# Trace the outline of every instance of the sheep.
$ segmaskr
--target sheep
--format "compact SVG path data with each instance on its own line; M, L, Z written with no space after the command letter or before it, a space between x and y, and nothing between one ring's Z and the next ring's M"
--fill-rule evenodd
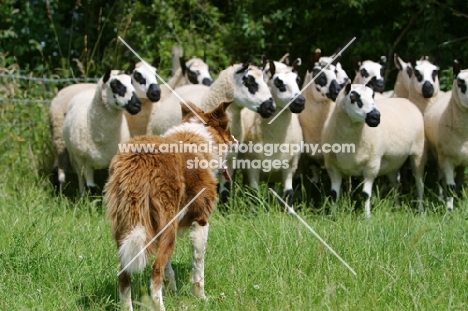
M160 62L159 56L152 64L152 65L142 62L137 63L131 71L132 73L132 83L138 97L142 103L141 110L138 114L133 115L128 112L125 112L125 116L129 127L131 137L145 135L147 128L153 104L161 99L161 87L158 83L155 74Z
M86 179L86 184L93 192L96 188L94 181L94 169L100 169L108 167L113 157L118 151L118 144L128 141L131 137L123 111L125 110L132 114L138 113L141 109L141 103L131 82L132 78L126 74L111 75L111 71L107 70L95 89L90 89L80 92L70 100L70 107L66 115L63 125L63 136L72 166L77 173L80 193L84 194L85 188L84 179Z
M340 93L336 101L336 106L325 125L322 137L322 144L339 144L343 149L347 143L355 146L354 153L336 152L324 153L325 166L331 180L331 196L334 210L339 197L342 175L357 176L364 176L363 192L365 199L365 216L370 219L371 213L370 201L373 183L377 176L386 175L392 184L396 185L398 171L408 157L410 160L416 181L419 212L423 213L423 199L424 189L423 178L425 159L425 144L423 116L413 104L406 99L396 98L381 99L374 103L374 91L368 86L357 84L348 84Z
M423 115L427 107L434 103L437 99L440 89L438 77L438 73L439 67L431 63L426 57L418 61L411 61L411 66L413 74L410 81L408 99L416 105Z
M61 89L53 99L49 111L49 115L52 138L52 143L55 155L55 160L54 167L56 167L57 175L56 185L58 189L61 189L66 179L66 174L69 164L69 158L67 150L66 150L62 132L64 119L68 110L68 103L72 97L82 91L92 89L90 90L95 90L97 84L91 83L81 83L79 84L74 84Z
M239 142L242 142L241 111L244 107L257 112L264 118L270 117L274 112L276 107L269 89L263 78L263 73L258 67L251 65L247 63L233 65L223 70L213 84L209 87L202 85L189 85L183 86L177 89L177 96L173 93L159 105L158 110L152 112L148 129L148 135L154 134L159 135L164 133L171 127L181 122L181 113L179 107L180 98L193 103L205 111L213 109L219 102L228 101L234 101L234 104L229 107L227 111L232 134ZM224 174L220 176L220 188L221 199L224 203L228 196L227 184L233 172L232 164ZM230 152L227 157L227 163L231 163L236 154L235 152Z
M247 143L266 145L283 144L289 146L299 146L302 141L302 131L299 122L298 115L304 108L305 98L300 94L298 72L301 60L297 58L291 67L282 68L282 63L270 61L268 66L263 70L274 101L279 109L289 104L289 109L285 110L279 115L277 114L268 118L263 118L254 111L247 109L242 110L241 115L243 134L242 142ZM238 160L246 160L250 163L269 161L269 167L247 167L242 170L250 187L257 190L260 179L266 180L270 182L281 181L283 186L283 192L289 205L292 206L293 192L293 176L297 168L300 155L299 149L294 152L291 149L289 153L277 152L271 154L259 153L242 153L238 155ZM274 124L268 123L275 117ZM271 167L273 163L278 167Z
M338 82L335 69L329 67L324 70L325 64L320 60L331 60L320 55L320 50L316 50L315 58L308 63L308 70L305 76L303 86L303 92L306 102L304 111L298 116L303 133L304 144L313 144L319 147L316 149L321 149L321 137L323 128L325 123L335 106L335 101L337 96L343 85ZM303 173L306 169L308 160L312 160L312 182L316 184L319 182L320 171L320 166L323 166L324 162L322 153L309 154L304 152L301 162ZM346 83L348 79L341 79ZM324 69L322 73L319 72Z
M54 167L56 167L58 176L56 182L57 189L62 189L66 179L66 174L69 164L69 158L63 137L63 124L66 114L69 109L69 103L71 98L82 91L89 90L95 90L98 85L94 83L83 83L67 86L59 91L52 101L49 111L49 116L52 135L52 141L55 154L55 162ZM137 117L127 113L126 115L132 136L145 134L149 117L152 102L158 101L161 95L161 91L158 84L154 73L156 69L154 66L159 66L159 58L156 58L151 67L141 62L136 64L131 63L131 66L127 69L127 73L132 73L132 83L137 93L137 95L143 103L141 116ZM121 72L117 70L113 70L110 75L114 76Z
M208 66L205 61L199 58L194 57L186 61L185 61L183 57L179 58L181 67L176 70L174 74L167 82L168 86L164 84L161 85L161 92L162 90L161 98L164 99L172 93L171 88L174 90L179 87L190 84L197 84L209 86L214 82L210 74Z
M403 61L395 52L394 57L394 63L398 71L393 91L390 90L389 97L404 98L409 98L409 87L413 71L410 63Z
M381 56L381 57L378 63L370 60L367 60L362 62L355 62L355 68L356 74L352 84L369 84L373 89L376 93L376 99L386 97L382 93L385 88L384 73L386 61L387 60L385 56Z
M438 160L440 171L443 174L445 186L446 207L448 211L452 211L456 181L454 177L454 170L461 167L457 172L457 177L464 169L468 164L468 126L465 124L468 117L468 94L467 90L468 76L468 69L460 70L460 63L455 59L453 67L454 80L451 95L449 99L444 101L440 100L435 104L427 108L424 118L426 131L426 136L430 145L433 149Z

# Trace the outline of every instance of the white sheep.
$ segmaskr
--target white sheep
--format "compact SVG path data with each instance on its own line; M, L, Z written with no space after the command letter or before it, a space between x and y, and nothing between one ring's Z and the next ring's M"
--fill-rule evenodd
M369 85L376 93L375 95L376 99L383 97L386 97L382 93L385 88L384 73L386 61L387 60L385 56L381 56L379 62L368 60L361 62L355 62L355 70L356 74L352 84L360 84Z
M269 87L274 101L279 109L289 104L288 108L278 115L279 112L268 118L263 118L257 113L248 109L243 109L241 115L243 134L242 142L246 144L250 142L254 145L271 146L282 144L286 146L300 146L302 141L302 132L299 122L298 115L304 108L305 99L300 93L298 81L298 71L302 60L296 59L291 67L283 67L283 63L270 61L264 70L264 76ZM282 182L284 194L289 205L292 206L293 192L293 177L296 170L300 155L300 151L290 149L290 152L271 152L265 149L263 153L238 153L238 160L248 161L245 168L241 168L246 178L245 183L249 184L253 189L258 189L259 180L271 182ZM256 161L266 165L253 167L249 165ZM272 124L268 123L275 118Z
M468 78L468 69L460 70L460 64L455 60L453 68L454 80L451 95L449 100L439 101L435 104L427 108L424 119L427 130L426 136L431 146L435 149L440 169L444 177L447 209L449 211L453 211L453 205L456 182L454 174L455 169L462 167L457 171L457 175L463 172L464 168L468 165L468 126L466 123L468 116L468 94L467 90Z
M132 83L138 97L142 103L141 110L138 114L133 115L127 112L125 114L130 132L131 137L145 135L152 109L153 104L159 101L161 97L161 87L158 83L156 77L157 68L159 67L160 60L159 57L150 65L143 62L139 62L130 70L132 78Z
M436 102L439 94L440 86L439 87L438 73L439 67L431 63L426 57L417 61L411 61L411 67L413 72L409 86L409 90L408 99L416 105L420 111L424 114L427 107Z
M299 115L299 119L303 133L304 143L317 145L317 150L321 150L321 138L324 125L333 110L335 106L335 101L342 87L337 79L336 73L336 69L329 67L325 69L326 64L332 60L330 58L322 57L319 50L316 50L315 59L309 62L308 69L304 79L303 88L305 88L303 92L306 102L304 111ZM312 160L312 182L319 183L320 168L324 163L323 154L319 152L313 154L305 152L301 158L301 162L306 167L302 167L302 173L307 172L308 160ZM346 83L348 79L341 79ZM322 60L329 61L326 63Z
M188 85L180 87L176 90L177 96L173 93L161 103L158 108L152 113L148 129L148 134L153 134L160 135L164 133L171 127L181 122L180 98L193 103L205 111L213 110L219 102L230 101L234 101L234 104L229 106L227 112L232 135L240 142L242 142L241 111L244 107L259 113L264 118L270 117L274 112L276 108L270 91L263 78L263 73L259 68L248 63L236 64L224 69L210 87L202 85ZM229 191L226 184L233 172L233 165L228 165L228 171L224 174L220 176L220 194L223 201L227 199ZM226 158L227 164L231 163L237 154L231 151Z
M141 102L138 98L130 76L126 74L111 75L111 71L107 70L103 77L98 83L96 88L83 91L74 96L69 103L70 107L63 124L63 136L70 158L71 164L78 176L80 193L84 193L85 187L84 180L91 190L95 190L94 175L94 170L107 168L114 155L118 152L119 144L130 140L130 134L127 122L124 116L124 109L133 115L141 110Z
M174 90L179 87L186 85L192 84L196 84L210 86L213 82L212 78L209 71L209 67L204 60L194 57L186 61L185 61L183 57L180 57L180 68L177 69L174 74L167 82L168 86L164 84L161 84L161 98L164 99L169 96L172 92L170 88Z
M325 125L322 138L322 144L329 144L336 147L345 148L345 144L353 144L355 149L353 153L342 149L340 153L333 151L324 155L325 165L332 184L331 196L335 208L339 195L343 175L364 177L363 191L365 198L365 215L369 218L371 214L370 202L373 183L377 176L386 175L392 184L396 185L397 181L398 170L409 157L416 180L419 212L423 212L423 177L425 160L424 143L424 124L422 115L414 105L406 99L396 98L389 98L374 102L374 92L370 87L358 84L348 84L340 93L337 99L335 108Z
M70 100L77 94L85 90L96 90L97 83L81 83L71 85L64 88L59 91L52 101L49 111L49 117L51 125L52 138L52 142L55 155L55 162L54 167L56 167L58 176L56 182L59 189L64 185L66 178L66 174L69 164L69 159L65 144L63 137L63 124L66 114L69 109ZM142 135L145 134L150 113L152 103L159 100L161 91L158 84L154 73L159 63L159 57L151 65L146 66L141 62L131 65L127 72L132 73L132 83L136 91L138 96L143 103L142 108L141 116L133 116L127 113L126 115L132 136ZM114 70L110 72L112 76L119 74L122 71Z

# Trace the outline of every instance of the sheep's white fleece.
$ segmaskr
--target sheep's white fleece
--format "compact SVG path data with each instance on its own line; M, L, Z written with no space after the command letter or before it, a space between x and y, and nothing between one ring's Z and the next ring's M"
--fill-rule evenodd
M374 102L381 115L380 124L376 127L370 127L363 123L353 121L349 116L344 105L344 91L343 89L337 99L336 107L325 124L322 136L322 143L337 144L355 144L355 153L328 153L324 154L325 165L337 195L338 198L342 175L355 176L364 176L364 192L368 195L365 208L366 217L370 217L370 199L373 181L377 176L384 175L392 176L395 181L396 173L404 163L406 159L410 157L415 175L419 201L419 208L422 212L423 180L423 171L425 162L424 141L424 126L423 117L418 109L407 99L397 98L385 98Z

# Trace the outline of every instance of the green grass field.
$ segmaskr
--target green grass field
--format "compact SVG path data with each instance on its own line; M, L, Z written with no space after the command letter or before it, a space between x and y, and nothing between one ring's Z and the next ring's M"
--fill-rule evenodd
M426 216L418 216L405 204L395 212L391 198L373 198L373 218L365 221L362 210L353 211L351 201L343 196L337 214L333 219L316 212L305 204L298 206L298 212L357 273L356 277L335 257L293 216L286 213L263 185L259 199L255 200L239 188L227 211L216 211L212 217L206 258L205 283L208 301L199 301L190 294L191 251L187 236L179 238L173 260L179 292L165 297L167 310L468 310L468 261L467 202L465 196L458 199L456 211L445 215L443 205L435 199L428 199ZM46 104L20 104L2 101L0 105L0 250L0 310L117 310L119 306L117 280L118 262L116 249L100 197L56 197L48 178L52 163ZM147 310L150 268L133 277L134 309ZM39 86L32 86L18 95L27 98L42 98L37 95L52 91ZM253 205L257 213L254 217L250 211Z

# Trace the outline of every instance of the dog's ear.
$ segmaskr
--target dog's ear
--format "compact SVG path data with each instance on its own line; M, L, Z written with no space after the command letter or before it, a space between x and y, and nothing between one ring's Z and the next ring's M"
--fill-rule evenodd
M224 102L207 114L208 116L209 123L215 124L219 124L220 127L224 130L226 130L228 126L228 119L226 114L226 110L233 101L227 101L229 102Z
M185 102L187 103L181 102L180 105L181 105L182 117L183 118L192 113L201 114L205 113L204 112L194 104L191 102Z

